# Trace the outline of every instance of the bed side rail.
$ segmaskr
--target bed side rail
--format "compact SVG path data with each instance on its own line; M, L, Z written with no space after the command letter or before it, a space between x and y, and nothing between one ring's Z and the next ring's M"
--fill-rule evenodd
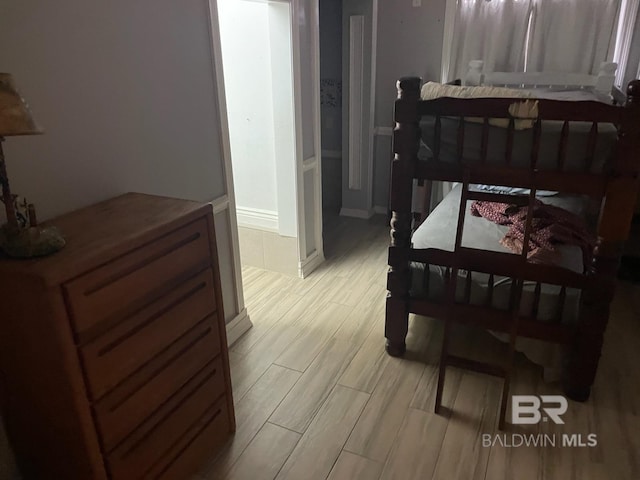
M514 315L510 312L497 310L491 307L469 304L456 304L453 309L459 323L466 324L477 327L481 326L490 330L503 333L510 333ZM533 338L560 344L570 344L574 339L576 328L572 326L556 323L548 323L539 321L531 317L521 317L518 322L517 335L522 337ZM411 298L408 303L409 311L416 314L437 318L445 318L449 314L448 305L435 303L430 300Z
M408 260L426 264L457 268L463 270L507 277L516 276L526 281L565 286L565 287L583 289L596 286L594 278L588 274L583 274L555 266L524 261L520 255L461 247L456 257L452 251L431 248L427 249L409 249ZM388 258L393 259L397 254L391 246Z
M497 185L511 187L516 187L540 190L550 190L573 194L582 194L600 198L605 195L608 179L606 175L581 172L542 171L503 166L481 165L477 166L451 163L432 160L428 162L416 162L413 171L413 177L420 180L459 182L468 174L470 183L475 184Z

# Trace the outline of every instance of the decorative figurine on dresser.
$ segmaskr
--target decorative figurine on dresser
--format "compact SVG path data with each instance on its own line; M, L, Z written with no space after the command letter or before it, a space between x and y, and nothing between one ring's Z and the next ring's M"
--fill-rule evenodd
M1 199L5 206L7 223L0 227L0 248L7 255L17 258L28 258L50 254L59 250L66 244L61 234L55 227L49 226L44 228L38 225L34 205L29 203L25 199L11 193L2 145L6 136L40 135L43 131L38 127L32 117L29 107L17 91L13 78L10 74L0 73L0 185L2 189L2 195Z

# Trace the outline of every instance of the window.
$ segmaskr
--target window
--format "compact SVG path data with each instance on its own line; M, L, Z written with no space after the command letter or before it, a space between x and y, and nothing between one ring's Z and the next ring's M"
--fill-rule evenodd
M633 38L634 28L638 11L640 0L622 0L617 27L617 31L613 61L618 64L618 69L616 73L616 79L615 83L619 88L623 84L628 62L630 50ZM640 65L636 77L637 79L640 74Z
M447 0L443 49L442 80L464 77L470 60L483 59L487 70L502 71L548 71L597 74L601 62L614 60L619 65L616 81L617 86L622 83L631 44L636 17L640 0Z

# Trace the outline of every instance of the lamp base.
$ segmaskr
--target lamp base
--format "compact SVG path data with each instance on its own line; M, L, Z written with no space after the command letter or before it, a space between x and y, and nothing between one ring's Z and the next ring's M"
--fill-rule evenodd
M0 249L8 256L15 258L30 258L44 256L54 253L62 249L66 243L60 231L55 227L40 227L38 226L19 229L12 228L6 224L0 227Z

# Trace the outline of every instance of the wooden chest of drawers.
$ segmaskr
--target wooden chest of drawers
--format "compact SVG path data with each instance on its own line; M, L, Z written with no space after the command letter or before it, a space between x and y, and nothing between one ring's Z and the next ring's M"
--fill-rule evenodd
M211 205L139 194L129 194L68 214L52 222L64 232L68 244L60 253L40 259L18 261L0 257L0 353L2 414L23 474L28 479L83 480L168 479L185 480L206 462L235 429L228 356L212 211Z

